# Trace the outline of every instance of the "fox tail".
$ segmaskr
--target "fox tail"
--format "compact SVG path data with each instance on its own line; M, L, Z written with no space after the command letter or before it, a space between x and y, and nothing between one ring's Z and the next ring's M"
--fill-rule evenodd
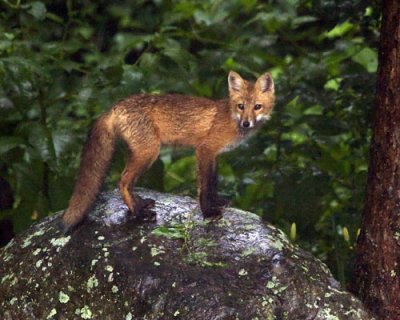
M82 152L79 174L75 184L74 190L68 206L62 217L62 224L65 232L70 231L84 220L87 215L89 210L93 204L101 188L111 160L114 151L115 131L112 119L112 113L110 112L101 116L95 123L90 131Z

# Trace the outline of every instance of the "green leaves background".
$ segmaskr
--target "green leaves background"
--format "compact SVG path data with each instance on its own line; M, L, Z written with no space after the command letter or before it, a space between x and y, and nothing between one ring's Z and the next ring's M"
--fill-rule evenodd
M368 4L364 1L301 0L269 1L242 0L226 1L100 1L84 3L71 1L23 1L0 0L0 175L11 184L15 197L14 209L0 212L0 217L12 217L19 232L35 220L66 207L78 166L81 147L93 119L119 99L140 92L160 93L173 92L217 98L227 95L226 75L232 68L248 78L254 78L265 71L270 71L275 78L278 101L272 119L258 135L241 148L220 157L220 189L222 194L234 199L234 205L255 212L289 233L292 223L296 223L296 239L303 246L327 262L340 280L345 282L362 209L368 159L369 130L377 64L377 48L380 13L378 3ZM194 158L191 151L165 148L157 162L141 181L141 185L169 192L195 194ZM115 187L127 152L121 146L117 152L107 183L109 187ZM349 237L343 238L343 227L348 231Z

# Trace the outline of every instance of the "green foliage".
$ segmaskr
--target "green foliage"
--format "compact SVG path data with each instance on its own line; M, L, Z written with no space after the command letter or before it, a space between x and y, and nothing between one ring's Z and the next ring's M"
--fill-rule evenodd
M364 1L292 0L263 2L254 0L216 1L133 1L79 3L71 1L22 1L0 0L0 173L12 186L16 200L12 210L0 212L0 217L11 216L19 232L34 220L66 207L78 166L81 147L91 122L99 114L121 97L140 92L174 92L218 98L227 95L226 75L231 68L250 79L269 69L275 78L278 101L272 119L258 135L238 150L223 155L220 160L221 193L234 199L234 205L256 212L289 233L294 222L296 241L328 263L341 281L345 280L362 209L368 158L369 127L377 62L377 44L380 13L377 7ZM143 185L168 191L195 194L194 157L186 150L164 149L159 163L141 180ZM109 186L115 186L123 166L124 151L119 151L108 180ZM346 241L343 236L344 226L347 230Z
M187 220L183 223L176 223L168 227L166 226L161 226L153 230L151 234L161 237L165 237L169 239L177 239L182 241L181 254L184 254L184 261L206 267L226 267L225 263L221 261L209 261L211 260L207 251L206 248L214 247L217 245L214 240L205 238L199 238L193 237L193 232L196 228L207 227L208 221L204 221L196 224L193 219L193 211L188 213ZM224 223L222 219L220 222Z

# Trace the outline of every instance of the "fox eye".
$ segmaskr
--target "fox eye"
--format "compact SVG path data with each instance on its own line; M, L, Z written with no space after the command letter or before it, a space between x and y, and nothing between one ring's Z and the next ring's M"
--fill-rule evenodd
M262 107L262 105L260 104L255 104L254 109L256 110L260 110Z
M244 110L244 104L239 104L237 105L238 109L243 110Z

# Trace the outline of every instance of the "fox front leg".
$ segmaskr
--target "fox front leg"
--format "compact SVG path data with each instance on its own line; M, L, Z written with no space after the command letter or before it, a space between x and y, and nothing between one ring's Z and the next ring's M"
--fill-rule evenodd
M222 216L223 207L218 203L217 188L217 167L216 154L205 148L199 148L196 150L197 164L197 170L198 188L200 207L204 218L217 218Z

